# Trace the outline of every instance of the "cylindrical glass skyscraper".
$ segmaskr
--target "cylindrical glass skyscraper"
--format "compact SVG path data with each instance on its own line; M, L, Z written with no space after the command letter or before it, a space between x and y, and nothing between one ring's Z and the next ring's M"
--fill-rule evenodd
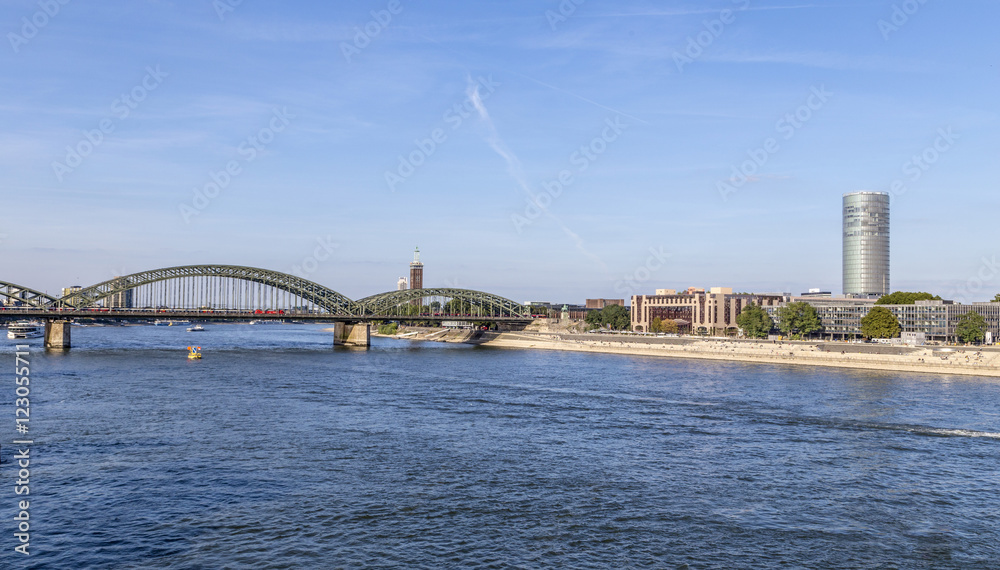
M846 295L861 296L880 296L890 293L890 197L886 192L857 192L843 195L843 290Z

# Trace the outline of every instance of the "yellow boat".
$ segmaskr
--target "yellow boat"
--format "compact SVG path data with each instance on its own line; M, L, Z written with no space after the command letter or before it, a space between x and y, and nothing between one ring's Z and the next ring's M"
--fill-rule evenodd
M201 347L192 347L187 347L189 351L188 356L189 359L202 359Z

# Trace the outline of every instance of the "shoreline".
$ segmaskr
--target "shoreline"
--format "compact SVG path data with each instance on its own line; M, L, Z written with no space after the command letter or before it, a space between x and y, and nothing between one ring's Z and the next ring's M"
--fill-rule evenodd
M826 343L753 341L713 339L685 339L673 342L655 342L655 338L646 340L601 338L579 338L585 335L539 335L505 332L480 344L487 347L507 349L534 349L673 358L687 358L770 364L782 364L922 373L1000 377L1000 351L981 351L975 348L895 347L884 349L898 354L876 354L856 350L860 345L852 346L848 343ZM822 350L820 346L845 351Z

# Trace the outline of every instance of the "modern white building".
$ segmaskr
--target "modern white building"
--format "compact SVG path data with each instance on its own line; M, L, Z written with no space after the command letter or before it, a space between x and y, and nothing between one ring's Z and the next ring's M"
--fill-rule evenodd
M890 293L890 196L883 192L856 192L843 195L843 291L845 295L853 297L868 297L877 298Z
M994 339L1000 338L1000 303L991 302L963 304L939 300L926 300L904 305L879 305L893 313L900 325L902 334L919 333L921 341L957 342L957 325L965 314L973 312L982 316L986 322L987 332ZM847 340L861 337L861 321L876 304L874 299L831 298L818 298L799 296L786 298L784 302L764 307L777 325L779 321L778 312L780 308L792 302L806 302L815 308L821 320L823 328L817 335L830 340Z

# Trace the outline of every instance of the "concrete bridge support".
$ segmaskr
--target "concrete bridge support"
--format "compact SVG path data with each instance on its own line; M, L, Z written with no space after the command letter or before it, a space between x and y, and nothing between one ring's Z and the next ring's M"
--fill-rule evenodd
M334 328L334 346L340 346L338 345L361 347L370 347L370 333L371 325L363 323L355 324L351 324L336 322Z
M45 339L44 344L45 348L63 349L67 349L71 347L71 325L69 321L61 320L46 320L45 325Z

